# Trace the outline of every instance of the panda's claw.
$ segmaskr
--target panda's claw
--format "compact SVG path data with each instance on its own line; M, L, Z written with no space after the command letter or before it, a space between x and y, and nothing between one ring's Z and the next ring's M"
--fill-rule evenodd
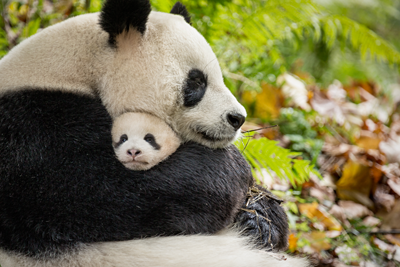
M244 206L239 212L236 218L236 226L240 228L242 233L245 235L251 236L257 245L264 248L268 251L277 251L286 250L288 243L288 233L289 233L287 217L284 210L280 205L281 201L274 196L270 197L271 193L266 190L259 187L252 187L250 190Z

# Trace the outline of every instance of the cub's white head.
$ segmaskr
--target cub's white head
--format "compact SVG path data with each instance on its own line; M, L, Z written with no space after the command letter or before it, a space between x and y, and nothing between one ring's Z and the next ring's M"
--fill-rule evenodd
M125 113L115 119L113 123L112 136L114 150L118 159L126 167L133 170L146 170L151 168L167 158L171 154L176 151L180 144L180 140L169 126L159 118L145 113Z

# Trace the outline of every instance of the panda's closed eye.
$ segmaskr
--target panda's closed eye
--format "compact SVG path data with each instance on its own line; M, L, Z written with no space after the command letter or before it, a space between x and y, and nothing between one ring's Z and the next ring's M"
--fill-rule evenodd
M201 71L197 69L194 69L190 70L183 89L184 97L184 105L187 107L192 107L199 103L203 97L205 93L207 86L207 76Z
M162 147L156 142L154 135L149 133L145 135L144 140L150 144L154 149L158 150Z

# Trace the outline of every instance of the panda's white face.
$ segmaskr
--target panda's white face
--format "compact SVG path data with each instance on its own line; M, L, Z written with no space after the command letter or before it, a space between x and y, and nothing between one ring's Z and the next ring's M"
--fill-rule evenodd
M228 146L239 134L240 128L246 118L246 112L224 84L222 73L215 55L205 39L179 15L152 12L149 17L145 34L141 36L137 31L116 37L118 50L114 63L110 67L110 73L104 77L104 85L109 88L113 88L112 92L113 96L105 97L105 103L112 115L116 116L127 111L142 111L154 114L163 119L179 134L183 141L188 141L192 140L214 148ZM132 43L139 43L139 46L132 46ZM115 98L116 93L119 97Z
M101 14L106 14L99 22L99 13L78 16L52 26L29 38L16 47L0 61L0 94L4 91L25 88L42 88L48 90L57 89L94 95L100 97L113 119L126 112L143 112L153 114L168 123L183 141L195 141L213 148L227 146L238 134L246 116L245 110L237 101L224 84L222 75L216 56L206 41L182 16L168 13L150 12L150 5L147 1L107 0Z

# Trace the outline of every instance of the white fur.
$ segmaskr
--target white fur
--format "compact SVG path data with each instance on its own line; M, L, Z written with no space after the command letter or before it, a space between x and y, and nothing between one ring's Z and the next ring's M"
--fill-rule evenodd
M180 144L180 140L168 125L160 119L154 116L144 113L137 113L129 112L123 114L115 119L113 123L112 134L113 144L119 143L121 135L127 135L128 139L127 141L114 148L117 157L124 165L126 167L133 170L146 170L151 168L167 158L171 154L176 151ZM149 133L155 137L155 140L160 147L157 151L152 145L145 141L145 136ZM141 152L138 156L134 157L127 152L130 150L136 150Z
M0 92L27 87L40 87L50 89L60 89L100 96L109 113L114 117L126 112L131 111L151 113L165 121L179 134L183 141L193 140L211 147L225 147L238 135L240 130L235 131L226 119L227 113L236 113L246 116L246 112L224 84L222 74L214 53L204 38L179 15L156 12L151 11L144 36L133 29L116 37L118 49L108 46L108 34L102 30L98 24L99 13L78 16L52 26L29 38L16 47L0 61ZM193 67L202 71L208 76L208 84L206 92L199 104L192 108L183 108L182 88L188 73ZM222 140L218 141L209 141L203 138L199 131L205 132Z
M235 233L229 232L213 236L186 236L155 238L118 242L99 243L95 244L82 246L82 249L75 253L56 258L49 257L44 260L30 258L19 255L8 253L0 250L0 263L2 267L101 267L204 267L247 267L251 266L264 267L304 267L309 266L308 260L289 257L285 260L279 260L275 258L273 254L254 249L247 245L249 241L246 238L238 237ZM282 254L276 254L277 257Z

